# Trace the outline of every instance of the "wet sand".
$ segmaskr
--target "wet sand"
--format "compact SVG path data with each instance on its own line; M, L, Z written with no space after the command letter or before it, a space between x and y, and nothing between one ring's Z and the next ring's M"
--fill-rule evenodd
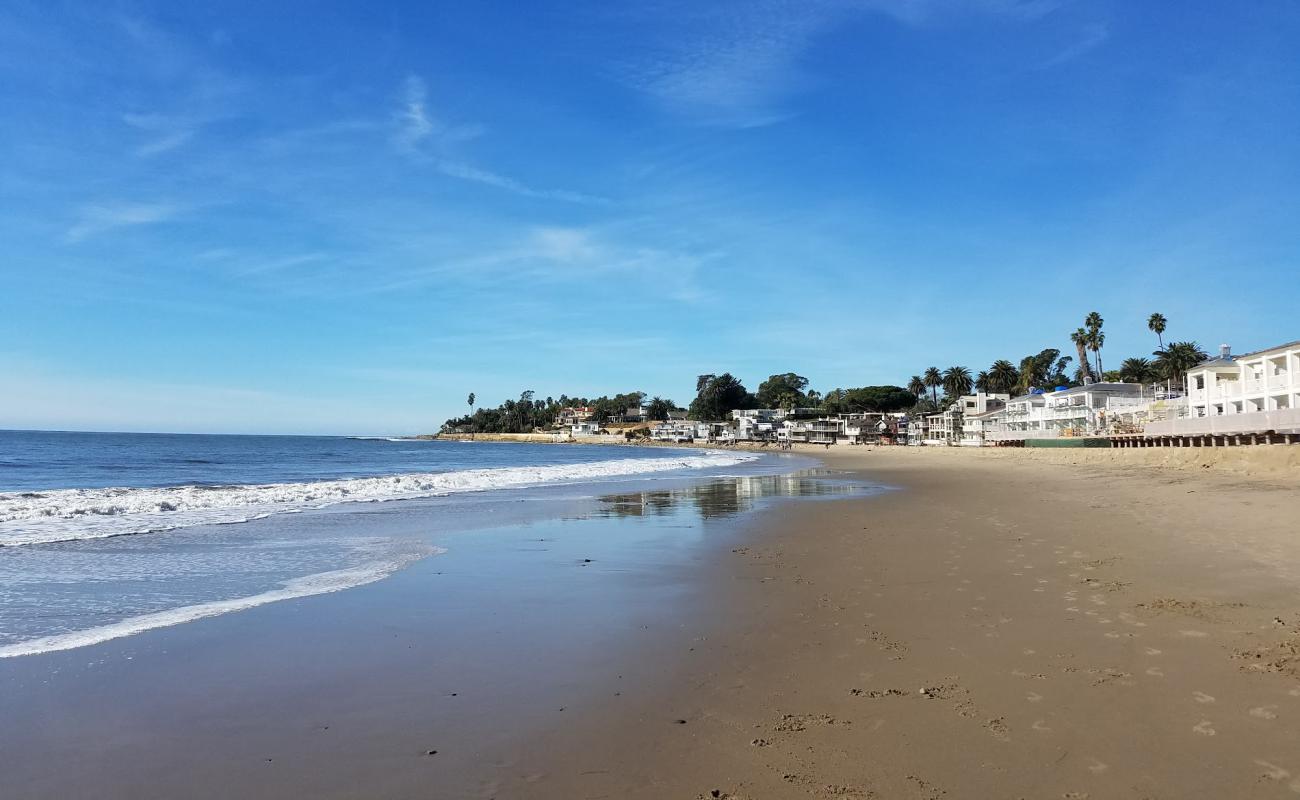
M550 523L506 534L470 561L432 559L375 586L261 609L15 667L0 663L4 797L799 798L1082 798L1291 797L1300 792L1300 486L1286 470L1250 479L1232 471L1022 454L898 448L844 448L816 454L831 466L899 487L883 495L776 504L713 521L679 516L680 502L645 496L610 505L634 538L614 543L603 520ZM439 605L429 589L440 580L459 581L458 606Z
M606 705L525 750L496 797L948 798L1198 798L1293 797L1300 792L1300 534L1295 475L1276 473L1273 482L1245 481L1236 473L1153 468L1143 457L1101 465L965 451L846 448L824 455L830 464L875 476L904 489L882 497L781 507L711 569L707 599L661 658L664 677L616 708Z

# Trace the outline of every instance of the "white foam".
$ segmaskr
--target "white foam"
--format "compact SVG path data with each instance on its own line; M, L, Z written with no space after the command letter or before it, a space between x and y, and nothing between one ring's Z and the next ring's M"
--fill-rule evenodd
M281 484L144 488L69 489L38 492L0 494L0 546L28 545L153 532L198 525L239 523L271 515L350 502L372 502L596 480L684 469L722 468L758 458L751 454L708 451L671 457L619 459L575 464L512 467L437 473L412 473L378 477Z
M395 558L351 568L322 572L285 581L280 588L247 597L213 601L132 617L115 623L84 630L47 636L0 646L0 658L9 658L79 648L164 627L249 609L274 602L340 591L375 582L424 557L446 552L441 548L430 546Z

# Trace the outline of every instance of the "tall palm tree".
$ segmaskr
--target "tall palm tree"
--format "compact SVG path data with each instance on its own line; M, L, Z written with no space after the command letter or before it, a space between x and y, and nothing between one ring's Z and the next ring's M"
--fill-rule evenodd
M1088 336L1088 346L1093 352L1096 359L1098 376L1105 376L1100 352L1105 340L1105 334L1101 331L1104 321L1098 312L1094 311L1089 313L1085 320L1085 326Z
M990 386L991 376L989 371L980 371L976 377L975 382L975 390L982 392L987 392L991 391Z
M1166 329L1167 320L1161 313L1152 313L1148 320L1148 328L1157 335L1159 344L1159 349L1164 350L1162 335Z
M1079 361L1079 379L1082 381L1087 378L1091 377L1091 368L1088 360L1087 353L1089 338L1087 330L1081 327L1070 335L1071 341L1075 344Z
M953 401L961 395L970 394L973 382L970 370L961 366L953 366L944 371L942 375L942 383L946 393Z
M1208 358L1208 354L1194 341L1172 342L1167 346L1153 353L1155 357L1154 367L1160 377L1172 382L1181 382L1187 371Z
M996 392L1009 392L1015 387L1019 379L1019 372L1011 362L1003 358L994 362L989 369L989 391Z
M942 374L937 367L930 367L925 370L923 377L924 384L931 389L932 399L937 407L937 388L943 384L943 379Z
M917 397L918 401L923 396L927 389L927 385L922 377L918 375L911 376L908 386L908 391Z

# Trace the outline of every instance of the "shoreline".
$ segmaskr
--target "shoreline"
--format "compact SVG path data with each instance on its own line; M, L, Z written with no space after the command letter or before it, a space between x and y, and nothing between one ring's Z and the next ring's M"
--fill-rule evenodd
M635 707L601 708L544 745L522 751L500 796L566 797L837 798L1042 797L1079 798L1284 797L1300 788L1300 606L1293 597L1300 566L1289 486L1250 483L1214 470L1059 464L920 449L866 449L823 456L827 465L903 488L880 497L781 507L752 524L744 545L710 559L702 602L662 659L663 678L641 694Z
M680 520L647 491L609 506L638 526L618 529L596 518L503 529L469 560L456 550L365 588L273 605L101 648L90 665L79 653L62 653L46 707L14 715L16 692L50 679L38 669L11 672L8 714L18 730L41 730L53 720L71 726L54 747L18 741L5 748L27 770L48 769L42 783L14 784L11 797L43 797L94 785L99 796L410 797L848 798L1037 797L1068 798L1284 797L1300 791L1300 544L1294 537L1294 472L1274 464L1268 480L1211 465L1151 465L1141 450L1033 454L1011 451L861 446L794 450L817 458L830 470L901 489L865 497L782 503L700 527L683 543ZM637 560L621 559L619 530L653 533ZM446 580L471 591L450 608L434 594ZM502 572L499 556L521 566Z

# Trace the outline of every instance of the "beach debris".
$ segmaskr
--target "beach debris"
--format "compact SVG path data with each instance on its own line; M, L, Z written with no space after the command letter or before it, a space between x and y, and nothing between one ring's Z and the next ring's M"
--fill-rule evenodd
M679 725L683 725L687 724L687 720L685 719L675 719L674 723Z
M434 749L431 749L426 752L427 757L428 756L438 755L438 750Z

